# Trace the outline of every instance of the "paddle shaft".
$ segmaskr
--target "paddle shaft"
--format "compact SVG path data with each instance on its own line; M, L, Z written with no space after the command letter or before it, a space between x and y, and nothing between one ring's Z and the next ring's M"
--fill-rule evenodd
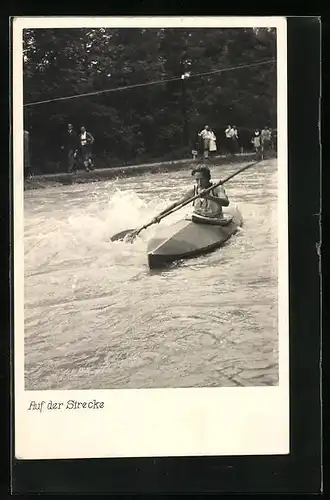
M203 195L211 191L215 188L227 182L234 177L245 170L260 162L261 161L257 161L243 167L226 178L211 186L203 191ZM201 196L201 194L197 194L182 203L181 204L166 212L157 218L159 221L175 212L180 209L189 204ZM145 229L152 225L155 222L151 221L145 225L135 232L134 234L137 235L144 229Z

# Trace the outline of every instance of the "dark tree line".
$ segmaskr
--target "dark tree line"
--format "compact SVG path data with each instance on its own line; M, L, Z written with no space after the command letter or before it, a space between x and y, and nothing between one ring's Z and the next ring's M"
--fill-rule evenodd
M225 126L235 124L243 137L250 137L254 128L267 125L276 129L276 62L256 66L252 64L276 58L276 34L274 29L176 29L89 29L28 29L24 31L24 104L100 91L97 95L85 96L35 105L25 106L25 128L30 131L32 164L41 172L61 170L61 143L69 122L78 130L82 124L95 136L94 151L97 166L111 166L148 161L174 159L189 155L196 142L198 132L207 124L212 126L217 136L220 149L223 142ZM142 84L133 88L108 92L101 91ZM179 79L183 73L191 74L191 78ZM148 83L174 79L165 83ZM193 76L200 73L212 73L207 75ZM236 69L241 65L251 65ZM222 72L213 72L228 68Z

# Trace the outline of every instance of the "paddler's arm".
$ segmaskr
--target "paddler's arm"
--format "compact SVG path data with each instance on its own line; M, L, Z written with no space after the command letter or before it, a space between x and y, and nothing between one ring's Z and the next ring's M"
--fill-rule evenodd
M153 219L153 223L158 223L161 216L180 205L194 196L194 189L191 189L179 200L168 206Z

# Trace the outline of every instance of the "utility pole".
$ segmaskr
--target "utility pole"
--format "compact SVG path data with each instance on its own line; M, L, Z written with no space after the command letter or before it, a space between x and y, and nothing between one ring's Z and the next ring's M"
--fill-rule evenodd
M189 125L188 121L187 104L187 98L186 85L185 80L190 77L190 73L186 72L181 75L181 102L182 110L183 124L182 145L184 147L188 146L189 138Z

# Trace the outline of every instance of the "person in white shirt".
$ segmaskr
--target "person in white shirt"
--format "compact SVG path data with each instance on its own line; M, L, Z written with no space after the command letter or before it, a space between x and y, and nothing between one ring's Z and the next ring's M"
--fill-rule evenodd
M231 154L232 152L232 128L229 124L225 130L226 145L226 149L227 153Z
M93 170L94 170L94 166L93 165L91 148L93 143L94 143L94 138L90 132L86 131L86 129L83 125L81 128L81 133L79 134L80 148L81 156L86 171Z
M231 125L230 126L229 124L225 130L225 135L227 139L231 139L233 134L233 130Z
M212 136L210 128L207 124L204 128L198 135L202 139L203 143L203 152L204 158L208 158L209 153L210 141Z
M225 130L225 135L227 139L228 139L232 137L232 129L231 125L228 125L226 129Z
M209 150L212 155L216 155L215 154L217 150L217 145L216 140L217 142L216 136L211 127L210 129L210 135Z
M257 160L261 160L262 159L262 155L261 140L260 132L257 128L251 141L255 149L256 154L256 158Z
M230 154L233 155L238 151L238 134L237 129L235 125L231 126L229 124L225 131L226 140L227 144L227 149Z

